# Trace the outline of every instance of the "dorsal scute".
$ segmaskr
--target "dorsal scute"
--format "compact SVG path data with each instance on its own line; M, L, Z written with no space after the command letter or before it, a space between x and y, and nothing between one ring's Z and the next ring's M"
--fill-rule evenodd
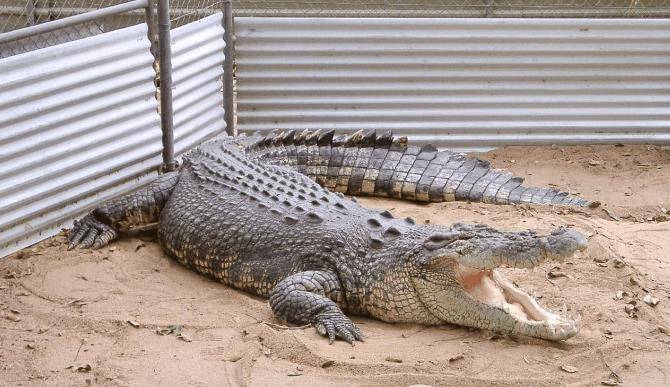
M381 135L377 135L375 143L375 148L389 148L391 145L393 141L393 136L391 131L390 130L385 132L385 133Z
M364 134L363 130L360 130L348 136L345 141L345 146L350 147L357 147L360 143L362 139Z
M408 148L407 147L408 138L406 136L402 136L400 137L394 138L389 149L395 151L403 151Z
M311 132L307 129L306 129L301 132L295 135L294 142L295 145L302 145L304 144L307 137Z
M335 130L327 130L329 131L322 132L319 136L317 140L317 145L322 146L327 146L332 144L335 132Z
M368 130L363 133L360 141L359 146L364 147L374 147L376 140L377 136L375 130Z
M278 146L282 144L283 138L286 134L286 132L280 131L282 132L277 132L272 139L272 145L274 146Z
M337 147L344 146L348 137L347 135L343 134L342 134L333 138L332 142L331 143L333 147Z
M282 143L285 145L289 145L294 143L296 132L295 130L291 130L287 132L286 132L282 138Z
M320 134L320 130L315 130L307 135L305 139L305 144L309 146L316 145L317 143L318 138Z

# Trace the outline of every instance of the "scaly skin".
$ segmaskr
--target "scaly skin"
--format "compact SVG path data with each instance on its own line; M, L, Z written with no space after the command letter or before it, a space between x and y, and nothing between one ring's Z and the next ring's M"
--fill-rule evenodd
M450 226L418 225L411 219L395 219L388 211L380 212L365 208L339 194L332 193L291 168L266 162L243 149L246 140L221 138L202 145L191 153L178 173L163 176L145 189L102 206L76 224L70 234L71 246L100 247L115 238L121 228L133 224L158 221L158 241L166 251L184 265L236 288L268 299L276 316L293 324L312 324L332 342L337 336L351 343L363 339L362 333L345 314L367 315L389 322L410 322L430 325L452 323L510 334L531 336L553 340L567 339L578 332L579 324L545 311L528 312L526 317L515 316L508 304L483 301L468 289L473 278L495 281L507 293L521 292L512 288L492 269L499 266L532 267L544 260L565 257L586 246L585 237L574 231L560 229L547 236L539 236L531 232L501 232L485 226L456 224ZM535 300L520 298L516 302L535 308ZM527 318L533 314L544 316L535 320Z
M291 166L330 190L348 194L399 198L421 202L466 201L505 204L518 204L522 203L539 204L585 206L591 204L587 200L554 189L522 186L523 179L508 172L492 169L489 162L476 159L466 158L464 154L438 150L430 144L421 148L407 144L407 137L393 138L390 132L378 136L374 130L336 138L332 131L304 131L298 134L294 131L273 133L266 136L254 136L244 140L248 147L248 153L251 157L274 164Z

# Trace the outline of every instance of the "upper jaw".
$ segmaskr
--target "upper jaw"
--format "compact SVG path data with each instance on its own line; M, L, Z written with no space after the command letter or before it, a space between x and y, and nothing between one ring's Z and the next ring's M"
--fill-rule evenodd
M455 259L462 265L475 269L492 269L500 267L533 268L548 259L561 260L587 248L588 240L578 231L563 228L559 228L547 235L541 236L530 231L516 232L503 232L481 225L459 225L453 229L458 230L459 236L445 242L443 246L432 251L433 261L440 263L442 257L450 259ZM436 242L428 240L433 246Z

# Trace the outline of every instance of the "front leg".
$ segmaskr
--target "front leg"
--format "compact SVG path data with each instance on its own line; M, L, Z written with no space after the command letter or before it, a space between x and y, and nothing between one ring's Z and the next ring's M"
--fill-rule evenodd
M136 226L157 222L161 211L171 194L178 181L178 172L171 172L160 176L147 186L132 193L105 203L97 208L80 220L74 222L73 228L68 232L69 249L78 248L92 248L96 249L106 245L118 237L120 231L127 231Z
M270 295L270 306L277 317L293 324L314 324L318 332L323 335L327 335L331 344L338 337L353 345L354 340L363 341L363 336L359 328L341 311L336 302L342 303L343 297L338 278L332 273L325 271L304 271L289 276L276 285Z

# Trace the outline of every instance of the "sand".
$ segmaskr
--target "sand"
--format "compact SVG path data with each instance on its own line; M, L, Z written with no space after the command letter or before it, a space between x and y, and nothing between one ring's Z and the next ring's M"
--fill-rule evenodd
M600 385L603 381L628 385L669 385L670 379L670 277L670 223L662 209L670 209L670 152L651 146L578 146L545 148L533 147L504 148L481 155L498 167L512 170L534 185L555 185L603 203L599 209L580 209L452 203L423 205L383 199L360 199L363 205L391 210L396 216L414 216L421 222L448 224L455 221L480 222L505 229L534 229L545 232L562 225L577 228L589 237L589 249L562 263L548 262L532 271L505 270L507 276L539 298L542 305L582 316L583 327L579 335L560 344L533 339L500 337L489 332L453 326L429 327L408 324L394 325L360 317L353 318L368 338L354 347L340 341L330 345L312 329L286 329L273 316L266 302L212 281L182 267L164 255L151 234L122 239L99 251L67 251L62 234L0 261L0 384L9 385L368 385L481 385L485 382L500 385ZM659 301L655 308L642 301L647 294ZM549 271L561 275L551 278Z

